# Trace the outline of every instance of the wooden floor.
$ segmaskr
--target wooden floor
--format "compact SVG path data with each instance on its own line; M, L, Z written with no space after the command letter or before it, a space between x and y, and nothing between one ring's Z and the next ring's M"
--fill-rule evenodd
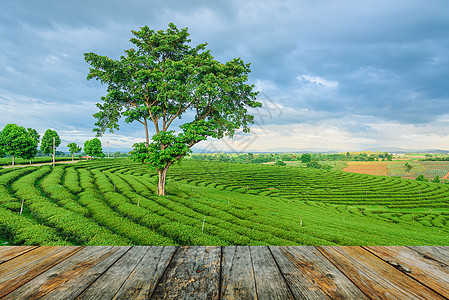
M217 299L221 298L232 299L370 299L449 299L449 247L361 247L357 246L337 247L251 247L247 246L229 247L155 247L151 246L117 247L0 247L0 299L34 299L43 297L49 299L147 299Z

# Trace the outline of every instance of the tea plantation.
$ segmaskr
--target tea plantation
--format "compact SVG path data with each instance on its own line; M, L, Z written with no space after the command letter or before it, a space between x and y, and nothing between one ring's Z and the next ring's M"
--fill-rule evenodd
M157 179L156 172L126 159L103 159L67 165L0 169L0 241L10 245L449 245L449 186L388 177L293 167L282 167L266 165L212 162L187 160L169 170L166 197L155 196Z

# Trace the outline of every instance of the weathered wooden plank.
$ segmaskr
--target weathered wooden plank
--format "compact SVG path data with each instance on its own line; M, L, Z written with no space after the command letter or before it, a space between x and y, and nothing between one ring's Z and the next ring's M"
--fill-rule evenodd
M416 281L361 247L357 246L317 246L317 248L355 284L360 289L371 298L376 299L443 299L443 297Z
M35 299L43 297L50 299L72 299L76 297L123 255L130 247L97 246L93 247L85 247L57 265L36 277L11 293L7 295L5 299Z
M250 249L249 246L229 246L222 248L222 257L221 280L222 284L221 291L221 297L227 299L257 299L256 292L255 280L252 266Z
M365 295L343 274L333 265L315 248L311 246L305 246L303 247L270 247L274 257L294 296L301 299L367 299Z
M282 275L268 247L264 246L250 246L251 258L256 281L257 295L259 299L294 299L283 276Z
M127 252L110 268L81 294L76 299L112 299L117 292L133 271L136 266L142 259L151 247L139 246L134 246Z
M195 247L179 247L168 267L160 282L153 293L152 298L157 299L163 298L176 299L219 299L219 293L220 261L221 251L221 247L201 246Z
M410 248L420 253L424 256L424 258L432 259L436 261L438 261L447 265L449 265L449 247L447 246L407 246Z
M159 246L152 246L128 277L127 279L115 296L114 299L149 299L150 296L154 291L159 280L164 273L173 257L177 247L169 246L165 247Z
M42 246L34 249L12 259L0 265L0 298L10 293L34 278L38 276L82 249L83 247Z
M4 246L0 247L0 264L1 264L22 254L34 249L38 247L36 246Z
M376 246L363 247L386 262L402 272L407 274L428 287L440 294L448 298L449 298L449 266L443 263L427 258L420 253L412 249L406 247L394 246L389 247L385 246L382 247Z

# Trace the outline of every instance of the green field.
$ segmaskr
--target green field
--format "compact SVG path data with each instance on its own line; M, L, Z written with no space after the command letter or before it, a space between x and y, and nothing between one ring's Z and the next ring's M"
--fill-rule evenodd
M157 173L127 159L100 159L64 165L7 169L0 169L0 240L12 245L449 245L449 186L390 177L348 173L338 171L264 165L187 160L169 170L166 197L155 196ZM22 199L24 203L23 214L19 215Z
M52 162L52 157L48 156L50 157L36 157L31 160L32 163L34 164L41 163L45 163ZM12 165L12 158L10 157L3 157L1 158L0 159L0 166L8 166ZM24 165L29 164L30 160L26 160L22 158L15 158L15 165ZM57 157L56 156L55 161L69 161L73 159L70 157ZM80 159L76 156L75 155L74 160L78 160Z

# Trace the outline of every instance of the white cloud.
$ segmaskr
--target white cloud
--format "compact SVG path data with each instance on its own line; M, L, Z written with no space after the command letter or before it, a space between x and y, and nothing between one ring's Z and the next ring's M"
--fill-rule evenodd
M107 152L108 142L110 152L119 150L123 152L132 150L132 145L135 143L139 143L145 140L141 137L136 137L129 135L124 135L117 133L112 134L106 134L99 138L102 144L103 151L106 153ZM68 143L74 142L83 147L85 141L93 139L94 135L91 130L71 130L69 131L58 131L62 141L60 147L58 147L58 150L67 151L66 147Z
M327 87L332 88L337 87L339 84L339 82L337 81L328 80L321 77L309 75L299 75L296 77L298 81L302 82L315 84L319 86Z
M258 91L266 93L277 91L279 90L278 86L273 82L269 80L267 80L257 79L254 84L255 86L255 90Z
M437 123L419 126L394 122L382 122L369 116L354 115L336 119L328 119L318 124L270 124L262 126L253 126L250 134L238 135L232 140L225 138L221 140L210 140L202 143L197 147L209 151L232 151L236 152L245 151L261 152L266 151L324 151L328 150L339 151L350 151L390 147L414 150L437 149L449 149L449 130L439 130L441 124Z
M96 111L95 102L80 101L75 104L69 103L46 101L31 97L27 97L19 94L2 94L0 97L0 110L2 113L0 117L0 126L2 127L6 124L11 123L15 123L21 126L31 127L43 133L48 128L54 128L58 130L66 130L73 129L83 123L85 128L94 123L92 115Z
M57 64L60 63L61 59L59 57L52 55L47 55L49 56L45 57L44 61L47 63L53 64Z

